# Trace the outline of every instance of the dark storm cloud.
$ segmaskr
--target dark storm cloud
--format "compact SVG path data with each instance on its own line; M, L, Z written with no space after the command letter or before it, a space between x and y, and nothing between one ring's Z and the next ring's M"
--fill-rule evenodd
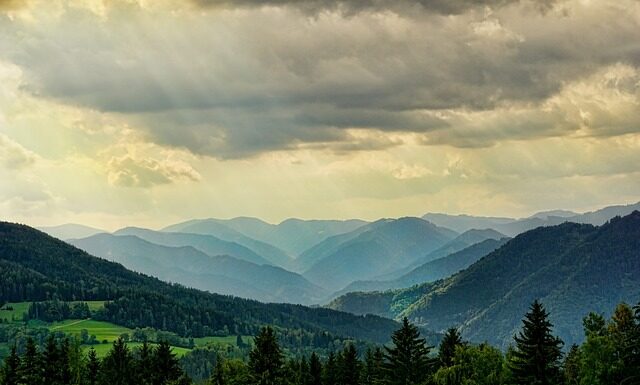
M563 2L547 13L538 12L527 2L492 1L493 11L475 9L485 1L400 2L402 7L413 6L440 11L410 14L355 12L352 16L329 12L308 18L288 9L251 9L167 16L137 10L119 13L117 9L101 20L85 10L70 10L58 21L46 26L15 23L12 27L0 25L0 58L18 64L24 72L23 90L62 102L123 115L154 142L184 148L198 154L226 158L247 157L269 151L307 147L333 149L340 152L393 146L393 141L353 138L348 129L361 129L387 133L410 132L425 135L425 143L472 147L488 146L500 140L556 136L579 129L582 123L558 107L544 113L543 104L568 86L618 62L633 68L640 66L640 34L638 2L618 4ZM352 11L400 6L397 2L362 1L347 2L291 1L299 6L351 7ZM526 108L527 113L503 113L503 117L467 122L464 114ZM289 1L208 2L213 6L289 5ZM635 120L624 120L614 129L601 129L603 135L638 130ZM637 92L633 79L630 94Z

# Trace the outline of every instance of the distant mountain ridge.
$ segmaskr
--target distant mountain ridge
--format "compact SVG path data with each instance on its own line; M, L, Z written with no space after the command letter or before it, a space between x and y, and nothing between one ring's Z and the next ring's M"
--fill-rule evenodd
M39 227L38 229L52 236L63 240L77 238L83 238L91 236L97 234L102 233L106 233L106 231L88 226L77 224L70 223L56 226L47 226Z
M565 210L552 210L537 213L527 218L520 219L499 217L476 217L464 214L460 215L439 214L431 213L425 214L422 218L440 226L448 227L459 232L463 232L471 229L486 228L490 228L512 237L523 232L542 226L552 226L567 222L590 224L599 226L616 216L625 216L636 210L640 210L640 202L633 204L608 206L601 209L580 214Z
M303 304L315 304L327 294L325 290L312 284L301 276L278 267L267 265L259 265L229 256L210 256L190 246L170 247L157 245L132 235L122 235L98 234L91 237L69 241L75 246L92 254L121 264L130 269L157 277L163 280L182 284L186 286L221 294L232 295L267 302L281 302Z
M317 261L302 274L311 281L328 289L341 289L355 280L369 279L411 264L422 256L436 249L452 239L457 234L449 230L436 226L419 218L406 217L394 220L381 220L360 228L351 233L345 234L327 239L299 258Z
M217 219L213 218L184 222L167 227L162 231L172 231L177 230L187 232L195 230L202 231L203 227L209 226L213 223L224 226L255 240L265 243L282 250L292 257L296 257L304 251L327 238L332 236L349 232L368 223L360 220L304 220L293 218L285 220L278 224L271 224L256 218L246 217L238 217L230 219Z
M225 241L234 242L248 248L263 257L276 266L290 268L293 262L293 258L284 251L268 243L254 239L224 224L217 220L212 219L210 220L194 220L169 226L162 229L163 232L168 232L189 233L214 236Z
M248 248L237 243L222 240L214 236L188 233L174 233L154 231L147 229L131 227L127 227L114 232L113 235L132 235L158 245L173 247L191 246L211 256L220 255L228 255L250 262L260 265L272 263Z
M481 258L505 244L510 238L503 238L499 240L489 238L474 244L466 248L443 257L425 263L397 278L392 280L385 280L355 281L345 288L333 294L331 299L352 292L388 291L387 290L407 288L417 284L428 283L446 278L470 266Z
M460 326L464 337L477 342L488 341L505 347L520 326L520 318L534 298L540 299L550 312L556 331L569 344L583 339L583 332L579 327L582 318L590 311L608 313L620 302L637 303L640 298L640 212L635 211L624 217L616 217L599 227L588 224L566 223L554 226L537 228L521 234L459 273L440 281L397 291L366 293L351 293L334 300L332 308L358 313L366 312L399 318L405 316L426 327L438 331L453 326Z

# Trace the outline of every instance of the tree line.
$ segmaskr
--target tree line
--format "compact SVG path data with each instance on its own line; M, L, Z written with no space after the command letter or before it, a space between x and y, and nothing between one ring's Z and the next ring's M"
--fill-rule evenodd
M463 340L457 328L448 329L438 347L429 346L417 327L404 318L400 328L391 334L391 343L387 346L374 346L362 351L351 344L322 358L314 352L309 355L288 358L275 329L264 326L255 338L247 357L231 359L218 356L209 359L216 362L206 384L211 385L501 385L577 385L605 384L640 385L640 304L632 308L625 304L618 305L609 321L599 314L591 313L584 318L583 325L586 339L581 346L574 345L563 351L563 342L554 335L548 311L536 300L523 318L521 331L515 336L513 346L505 353L487 344L472 344ZM0 385L126 385L184 385L192 383L166 341L153 348L145 342L140 349L130 350L123 339L118 339L104 359L98 359L94 350L90 349L88 354L83 354L79 344L50 336L42 350L30 339L20 355L14 345L0 372Z

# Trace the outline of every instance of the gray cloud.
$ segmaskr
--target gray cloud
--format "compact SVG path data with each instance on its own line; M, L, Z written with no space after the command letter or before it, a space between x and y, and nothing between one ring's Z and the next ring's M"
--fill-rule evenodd
M384 11L405 12L425 10L445 14L458 14L473 8L484 7L499 7L521 1L519 0L191 0L196 4L202 6L235 7L287 6L296 8L308 13L315 13L323 11L340 11L346 14L355 14L365 11ZM552 0L536 2L540 9L546 9L551 5Z
M143 130L149 140L165 145L186 148L195 153L222 158L246 157L269 151L309 146L344 151L391 146L393 141L369 141L352 137L347 130L353 128L382 132L413 132L423 134L427 143L469 147L490 146L497 141L562 135L580 129L580 122L560 108L543 111L544 104L568 84L578 82L607 67L620 63L640 68L640 12L636 2L614 4L569 2L559 3L543 14L528 2L505 1L399 2L440 11L413 14L386 12L398 2L373 1L243 1L211 1L209 5L249 7L242 11L166 14L114 8L103 20L87 11L69 8L61 19L39 24L0 23L0 56L19 65L24 71L23 90L62 102L125 116L134 126ZM618 127L589 131L589 135L617 135L638 130L639 123L634 119L617 119ZM251 8L258 3L277 6L290 4L311 9L323 5L330 11L305 18L289 9ZM505 110L501 118L468 122L460 115ZM352 8L350 17L331 9ZM494 10L485 12L479 5L492 5ZM354 12L371 8L381 12Z

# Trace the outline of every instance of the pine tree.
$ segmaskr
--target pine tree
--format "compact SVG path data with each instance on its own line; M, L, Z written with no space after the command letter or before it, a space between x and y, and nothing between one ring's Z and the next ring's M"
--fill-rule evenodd
M86 377L88 385L97 385L98 381L98 376L100 368L100 363L97 357L97 355L95 350L92 346L89 350L87 357Z
M58 375L59 383L61 384L67 385L71 384L71 380L70 355L70 343L68 338L64 338L60 345L58 360Z
M58 345L53 335L50 335L47 340L43 355L43 364L42 362L43 369L42 373L43 379L43 383L49 385L56 385L61 384L59 376L60 351L59 350Z
M325 366L323 370L323 385L338 385L337 378L337 366L336 357L334 353L330 352Z
M523 329L518 335L514 337L516 344L513 356L509 363L513 378L516 384L529 385L547 385L559 383L562 340L551 334L552 326L548 319L548 314L541 303L536 300L531 306L523 321Z
M410 323L405 316L401 328L393 333L392 337L393 347L385 347L386 352L385 356L386 360L385 367L386 376L390 385L400 385L419 384L424 382L434 370L435 366L435 360L429 358L429 354L431 347L428 347L425 340L421 338L418 328Z
M313 352L310 358L309 363L309 376L310 380L309 385L322 385L322 364L318 356Z
M580 350L578 346L574 344L571 347L565 358L563 368L564 376L566 385L580 385L580 367L581 355Z
M269 327L263 327L260 332L255 338L254 343L254 347L250 353L249 358L249 369L253 379L253 383L260 385L279 385L279 380L281 376L281 371L283 363L283 356L273 329Z
M154 351L153 359L154 377L153 385L163 385L180 379L182 372L179 363L168 342L162 340Z
M216 364L212 373L210 381L210 385L227 385L227 383L224 371L224 365L222 357L218 356L216 360Z
M380 348L376 347L375 349L368 349L365 354L364 364L362 374L362 385L378 385L383 383L384 379L384 354Z
M19 372L20 380L21 384L36 385L42 384L41 365L41 358L38 352L34 340L28 337L25 348L25 352L22 358Z
M133 358L130 351L122 338L118 338L113 344L112 348L103 360L99 377L99 383L102 385L128 385L135 382L134 365Z
M338 383L341 385L360 385L361 364L358 359L357 351L354 345L350 344L343 351L338 369L339 376Z
M5 359L0 376L0 385L16 385L20 384L20 380L19 371L21 363L19 355L17 353L17 349L15 345L11 349L9 356Z
M464 345L460 334L456 328L449 328L446 332L441 342L439 349L438 357L441 365L447 367L453 365L453 359L455 355L456 347Z
M155 375L155 371L153 357L153 353L152 349L148 343L145 340L138 352L138 359L136 365L136 373L139 379L140 384L145 385L152 384L153 379Z
M627 333L624 344L623 363L624 361L624 379L622 383L626 385L635 385L640 384L640 303L633 307L634 313L634 321L631 330Z

